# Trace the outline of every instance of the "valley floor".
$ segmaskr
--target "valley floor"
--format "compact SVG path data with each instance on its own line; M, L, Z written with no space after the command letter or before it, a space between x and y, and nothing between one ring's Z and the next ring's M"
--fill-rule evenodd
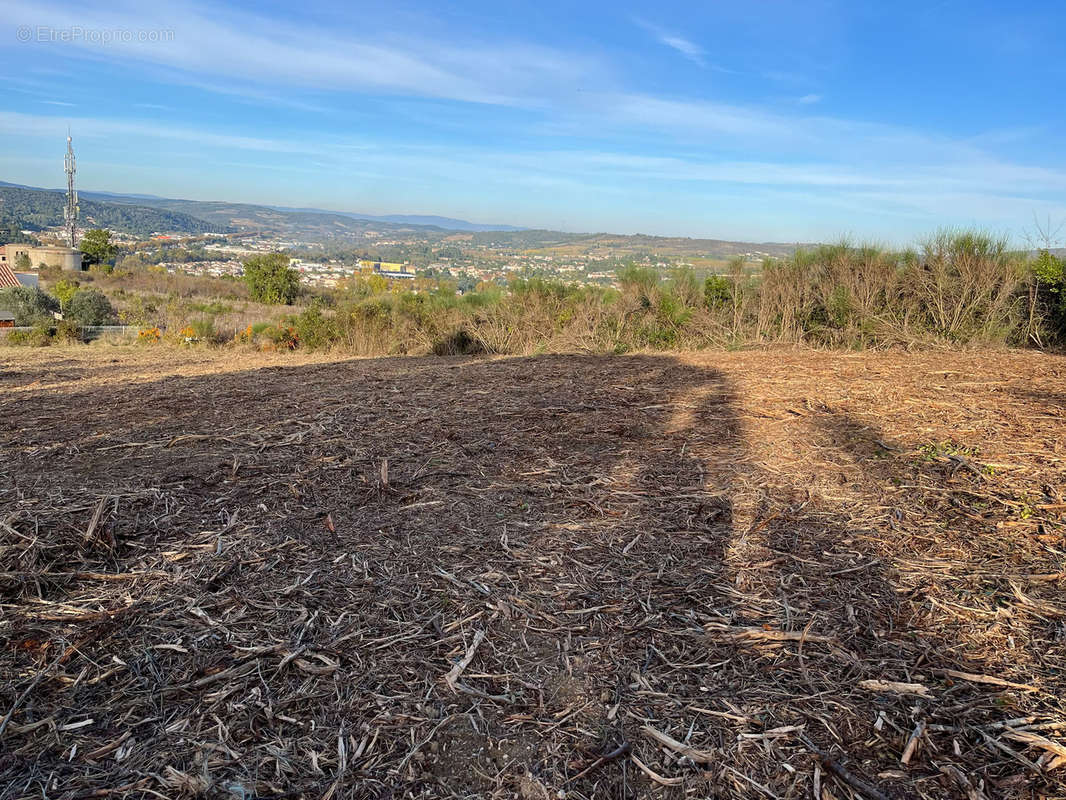
M799 350L663 355L335 360L325 356L96 347L0 351L0 797L426 797L503 798L770 797L1053 797L1066 795L1066 359L1035 353L830 353Z

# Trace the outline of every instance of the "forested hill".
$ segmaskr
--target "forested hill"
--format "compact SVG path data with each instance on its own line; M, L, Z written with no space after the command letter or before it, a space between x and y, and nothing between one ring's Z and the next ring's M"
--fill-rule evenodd
M165 210L127 203L114 203L82 198L80 202L80 224L84 226L108 228L117 232L146 236L156 232L195 233L228 232L229 228L181 212ZM61 192L0 185L0 230L15 229L28 229L37 230L62 224L65 196Z

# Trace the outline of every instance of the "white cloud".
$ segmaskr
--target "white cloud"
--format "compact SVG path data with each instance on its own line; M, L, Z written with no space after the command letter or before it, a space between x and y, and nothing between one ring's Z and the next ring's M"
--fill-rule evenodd
M4 0L0 5L9 28L22 25L59 31L170 31L163 41L118 40L105 44L85 36L73 42L36 42L25 45L52 54L79 52L82 56L109 60L122 59L248 83L415 95L489 104L521 105L542 103L561 91L567 92L600 68L592 58L516 41L465 41L457 37L444 40L386 33L371 35L362 30L349 32L306 25L297 26L247 13L178 2L155 3L150 6L120 2L105 9L60 5L44 1L13 2Z
M439 134L446 118L450 133L484 124L474 141L507 140L569 136L586 144L572 149L499 151L499 146L402 147L369 131L354 141L309 130L246 136L237 113L224 128L181 120L161 126L156 119L70 118L76 137L95 137L115 150L135 140L176 142L167 153L206 148L205 163L222 166L247 163L245 152L293 154L280 168L388 180L469 185L484 181L487 196L503 187L553 188L583 197L682 191L694 197L736 195L785 198L862 213L921 217L935 226L941 219L969 215L977 219L1029 219L1032 210L1059 208L1066 191L1065 171L1003 161L989 155L1003 142L1030 135L1029 128L955 137L906 127L813 113L822 96L800 93L821 86L801 83L778 89L779 108L717 102L711 99L643 93L618 86L609 67L595 56L523 43L369 30L347 31L288 25L246 12L206 8L173 0L140 9L123 0L105 9L60 5L54 0L0 0L0 10L9 24L72 28L175 30L172 41L112 44L42 43L26 58L66 66L70 54L162 76L164 80L253 102L319 112L339 108L354 95L391 95L390 105L417 108L427 141ZM0 111L0 133L9 141L66 131L67 118ZM701 66L718 70L698 43L641 20L633 20L662 44ZM532 114L474 114L470 107L447 100L532 108ZM11 81L32 87L37 98L66 95L37 80L12 75ZM140 108L171 112L178 110L143 102Z
M169 124L161 125L156 121L121 120L81 117L57 117L0 111L0 134L11 136L42 137L56 136L57 131L64 132L68 124L76 136L109 140L136 139L148 141L160 138L188 142L205 147L285 153L317 153L329 145L314 143L309 139L290 141L208 131Z
M644 94L615 94L587 95L587 108L574 112L575 119L584 120L586 127L595 120L601 132L613 130L631 135L636 131L657 131L669 136L657 150L683 148L706 152L731 152L751 160L793 161L800 160L858 165L879 164L897 172L925 164L970 163L988 158L984 150L972 141L926 132L909 127L800 112L785 113L757 107L683 98L667 98Z
M634 18L635 23L649 32L661 44L673 49L688 59L702 67L707 67L706 51L695 43L681 36L670 32L641 18Z
M71 118L0 111L0 136L39 138L55 135L69 124L77 137L112 142L165 139L226 152L286 153L299 157L300 168L313 167L312 160L333 168L371 168L386 174L417 174L466 182L473 177L503 183L565 186L574 190L614 192L620 185L658 184L708 188L729 185L826 192L871 202L879 197L895 208L907 197L914 199L910 206L931 214L937 198L965 199L971 206L979 196L988 198L989 208L1014 209L1066 194L1066 170L1002 162L963 145L906 137L892 129L867 129L868 138L882 143L901 138L916 160L900 166L897 158L881 161L874 152L844 163L831 158L832 140L825 141L819 157L793 161L687 155L647 155L593 148L494 152L490 161L479 147L398 145L380 142L339 139L295 132L284 137L266 138L155 122L85 117ZM791 131L805 137L813 136L810 127L850 125L839 121L791 119L746 114L718 107L699 109L715 129L744 137L757 133L770 141ZM679 124L686 117L669 118L669 124ZM935 156L920 162L923 150ZM945 205L943 214L955 210Z

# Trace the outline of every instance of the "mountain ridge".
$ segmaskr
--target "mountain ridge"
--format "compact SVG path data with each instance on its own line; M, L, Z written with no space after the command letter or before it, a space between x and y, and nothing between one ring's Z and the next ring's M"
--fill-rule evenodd
M807 243L751 242L724 239L597 232L572 233L514 226L496 226L485 231L466 221L432 215L366 215L358 213L221 201L190 200L149 195L79 190L84 211L87 203L95 203L96 217L118 219L118 226L99 223L124 232L145 233L153 217L145 212L153 209L173 216L155 220L153 230L165 231L164 223L169 219L175 226L169 230L187 232L251 232L315 242L340 242L347 246L368 246L384 233L400 239L423 238L443 242L455 237L471 238L477 243L522 249L556 246L592 247L605 246L644 252L666 252L723 258L752 253L774 257L786 256ZM0 190L34 192L52 212L61 211L62 191L0 181ZM57 224L54 213L30 221L44 227ZM463 223L474 228L445 227ZM123 208L140 210L122 214ZM4 210L0 204L0 219ZM442 224L427 224L431 220Z
M114 192L86 189L81 189L78 196L106 202L152 206L158 203L181 203L194 204L259 207L287 213L320 214L399 225L415 225L421 227L433 227L445 230L468 232L486 232L501 231L510 232L529 230L527 226L472 222L461 219L429 214L400 214L378 215L313 207L291 207L267 204L234 202L215 200L188 200L150 194ZM64 193L64 190L0 181L0 187L9 187L41 192Z

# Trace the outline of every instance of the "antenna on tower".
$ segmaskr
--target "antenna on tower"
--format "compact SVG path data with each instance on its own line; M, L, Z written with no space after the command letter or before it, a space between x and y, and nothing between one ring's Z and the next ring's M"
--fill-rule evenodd
M72 140L68 125L67 149L65 157L65 170L67 178L67 187L66 204L64 210L64 231L72 249L77 247L77 235L78 201L75 185L76 162L72 144Z

